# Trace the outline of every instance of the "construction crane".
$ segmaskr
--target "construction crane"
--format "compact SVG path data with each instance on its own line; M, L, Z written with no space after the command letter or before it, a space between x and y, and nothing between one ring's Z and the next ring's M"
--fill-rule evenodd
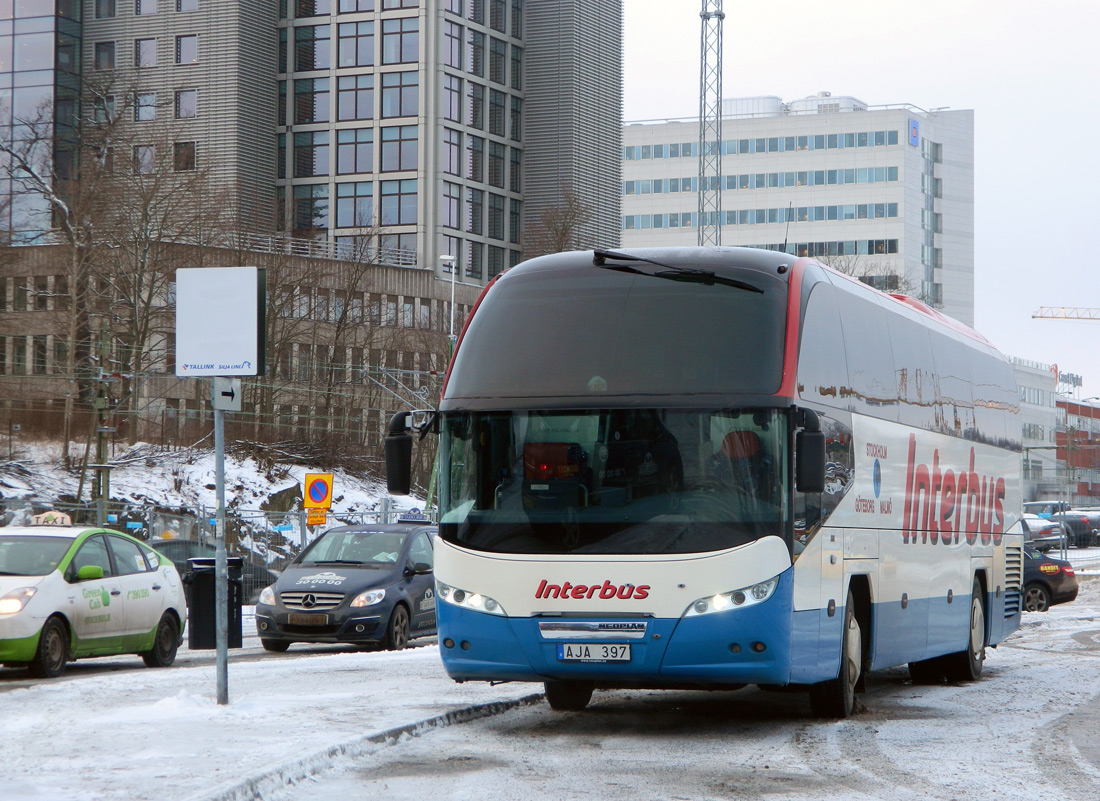
M1048 307L1044 306L1034 313L1031 318L1090 320L1100 320L1100 308L1080 307Z
M721 0L702 0L701 18L699 140L698 211L698 245L721 245L721 172L722 68L722 25L724 18Z

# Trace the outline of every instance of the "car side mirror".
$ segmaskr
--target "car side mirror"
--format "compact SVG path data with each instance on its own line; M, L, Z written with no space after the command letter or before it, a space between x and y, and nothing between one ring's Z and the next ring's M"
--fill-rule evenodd
M430 575L433 571L432 565L424 562L418 562L411 565L411 567L407 568L408 575Z
M101 579L104 577L104 571L102 567L97 565L85 565L80 567L77 573L77 581L83 581Z

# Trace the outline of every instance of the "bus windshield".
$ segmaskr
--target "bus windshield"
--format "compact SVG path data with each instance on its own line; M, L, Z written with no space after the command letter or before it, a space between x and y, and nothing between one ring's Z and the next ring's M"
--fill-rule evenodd
M788 512L788 433L786 413L775 409L706 410L616 408L606 409L444 413L442 419L440 449L440 535L448 541L474 549L498 553L663 554L708 552L730 548L769 535L784 536Z

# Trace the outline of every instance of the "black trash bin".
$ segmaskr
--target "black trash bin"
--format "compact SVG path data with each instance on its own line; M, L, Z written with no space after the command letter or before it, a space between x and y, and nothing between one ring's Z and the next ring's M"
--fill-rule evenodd
M188 610L188 647L193 650L216 649L216 606L215 595L216 559L208 557L195 557L187 560L187 569L182 577ZM227 648L242 648L242 585L243 559L239 557L227 557Z

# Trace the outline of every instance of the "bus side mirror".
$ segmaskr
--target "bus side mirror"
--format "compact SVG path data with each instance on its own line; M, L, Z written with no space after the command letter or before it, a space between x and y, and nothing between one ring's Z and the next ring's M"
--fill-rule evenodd
M822 493L825 487L826 443L824 432L803 429L796 433L796 488L799 492L808 493Z
M387 487L390 494L405 495L409 494L411 486L412 438L410 431L410 412L398 412L391 419L384 443Z

